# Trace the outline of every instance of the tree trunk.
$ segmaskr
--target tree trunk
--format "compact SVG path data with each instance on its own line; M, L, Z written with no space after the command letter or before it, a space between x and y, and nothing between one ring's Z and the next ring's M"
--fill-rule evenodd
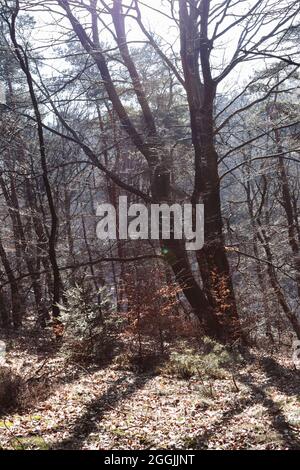
M3 245L0 239L0 257L5 270L5 272L9 282L11 291L11 298L12 318L13 324L16 329L22 325L22 314L23 312L21 295L19 289L17 281L15 277Z
M11 39L14 46L14 52L19 62L20 66L26 77L32 104L37 125L37 129L39 144L40 159L43 175L43 181L47 198L51 219L51 226L48 247L48 252L53 275L53 294L52 311L53 317L58 317L60 313L58 304L59 304L61 296L61 282L60 273L57 260L56 251L56 245L59 225L59 221L56 210L50 182L48 174L48 168L46 154L46 145L44 135L43 123L34 87L34 82L30 70L28 59L24 50L18 43L16 33L16 22L19 12L19 6L18 3L12 15L12 20L10 30Z

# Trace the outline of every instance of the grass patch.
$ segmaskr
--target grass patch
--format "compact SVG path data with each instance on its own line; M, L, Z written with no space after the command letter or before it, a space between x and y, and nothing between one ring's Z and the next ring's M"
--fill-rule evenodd
M168 360L161 369L161 372L185 380L189 380L193 377L197 377L213 379L222 379L227 377L226 369L230 369L232 371L243 359L236 353L228 350L222 345L208 338L204 338L200 348L198 351L194 349L185 347L183 352L172 352Z
M50 450L50 447L42 437L36 436L32 436L34 437L26 437L14 438L12 441L12 447L16 450Z

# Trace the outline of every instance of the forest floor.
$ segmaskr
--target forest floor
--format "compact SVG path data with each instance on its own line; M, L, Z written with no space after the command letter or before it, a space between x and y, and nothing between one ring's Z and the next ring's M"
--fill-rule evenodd
M185 380L158 373L137 374L128 370L121 370L114 362L102 368L84 367L73 364L66 364L63 358L57 355L45 356L20 349L14 349L7 354L7 364L30 379L33 391L36 380L37 397L26 410L0 413L0 448L8 449L179 449L300 449L300 371L296 371L289 358L279 354L268 356L256 351L248 352L247 362L234 371L227 371L225 375L216 379L206 379L195 377Z

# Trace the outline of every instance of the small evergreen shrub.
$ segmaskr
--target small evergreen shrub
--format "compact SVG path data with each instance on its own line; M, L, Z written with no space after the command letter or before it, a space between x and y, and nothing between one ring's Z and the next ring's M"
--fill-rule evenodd
M65 305L60 305L61 321L63 325L62 348L68 359L77 362L85 362L89 361L100 362L108 358L112 353L116 344L116 335L122 322L116 315L115 308L112 302L110 294L105 286L98 291L98 298L96 299L83 287L77 285L65 292Z

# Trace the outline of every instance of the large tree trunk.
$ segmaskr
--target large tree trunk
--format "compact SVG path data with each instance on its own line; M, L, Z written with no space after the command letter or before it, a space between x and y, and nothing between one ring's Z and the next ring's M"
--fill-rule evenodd
M199 200L204 203L205 216L204 219L205 241L203 249L197 252L197 258L201 275L204 291L210 306L219 325L221 330L221 337L224 341L237 338L240 334L240 327L237 310L233 286L229 263L227 257L223 229L221 209L219 180L217 171L216 158L216 154L213 149L210 153L206 153L206 172L201 169L199 181ZM198 201L194 200L196 204Z
M201 32L199 34L199 12L196 7L184 0L180 0L179 4L180 22L181 57L185 79L185 85L190 114L192 138L195 158L195 180L192 204L203 203L205 212L205 246L197 255L200 270L205 294L216 319L221 326L223 341L229 341L241 335L235 298L223 233L220 194L220 185L218 171L218 158L214 143L214 122L213 113L217 84L213 79L211 74L210 55L211 49L208 36L209 1L203 1L201 10L200 25ZM201 63L202 79L199 72L199 59Z
M164 248L167 248L166 258L171 267L176 279L193 310L193 312L199 319L203 327L203 332L211 337L220 340L224 340L224 332L212 306L208 300L205 290L202 289L197 282L191 268L185 248L184 243L180 240L162 240L161 243Z
M200 263L203 274L203 282L204 290L198 285L192 272L184 246L176 241L167 242L170 261L176 279L180 284L196 315L201 318L205 333L227 342L236 337L239 331L235 301L222 231L219 185L216 157L213 144L212 119L212 110L215 96L216 84L207 83L204 92L200 79L198 57L199 59L198 29L199 11L191 5L190 12L186 0L179 0L180 14L181 53L185 79L185 85L191 116L192 135L195 152L195 190L193 203L202 202L200 196L207 195L203 201L206 205L205 223L207 242L203 252L207 267L204 274L204 265ZM132 143L147 160L152 177L157 166L164 163L164 144L157 131L155 121L147 100L138 72L128 49L121 0L115 0L110 11L115 26L116 40L124 63L130 76L134 92L141 108L145 129L144 135L135 126L122 102L111 75L108 64L99 40L97 4L96 0L92 0L90 11L92 22L92 38L90 38L82 25L74 15L70 4L65 0L57 0L59 5L63 8L80 42L89 55L93 58L102 78L108 97L117 115L123 130L130 138ZM202 24L201 28L205 36L202 49L203 57L208 46L207 25ZM208 21L207 2L203 2L205 11L203 13L204 23ZM156 203L162 200L155 189L151 194ZM210 68L209 63L204 57L202 64ZM203 96L207 97L203 104ZM204 113L208 116L203 120Z

